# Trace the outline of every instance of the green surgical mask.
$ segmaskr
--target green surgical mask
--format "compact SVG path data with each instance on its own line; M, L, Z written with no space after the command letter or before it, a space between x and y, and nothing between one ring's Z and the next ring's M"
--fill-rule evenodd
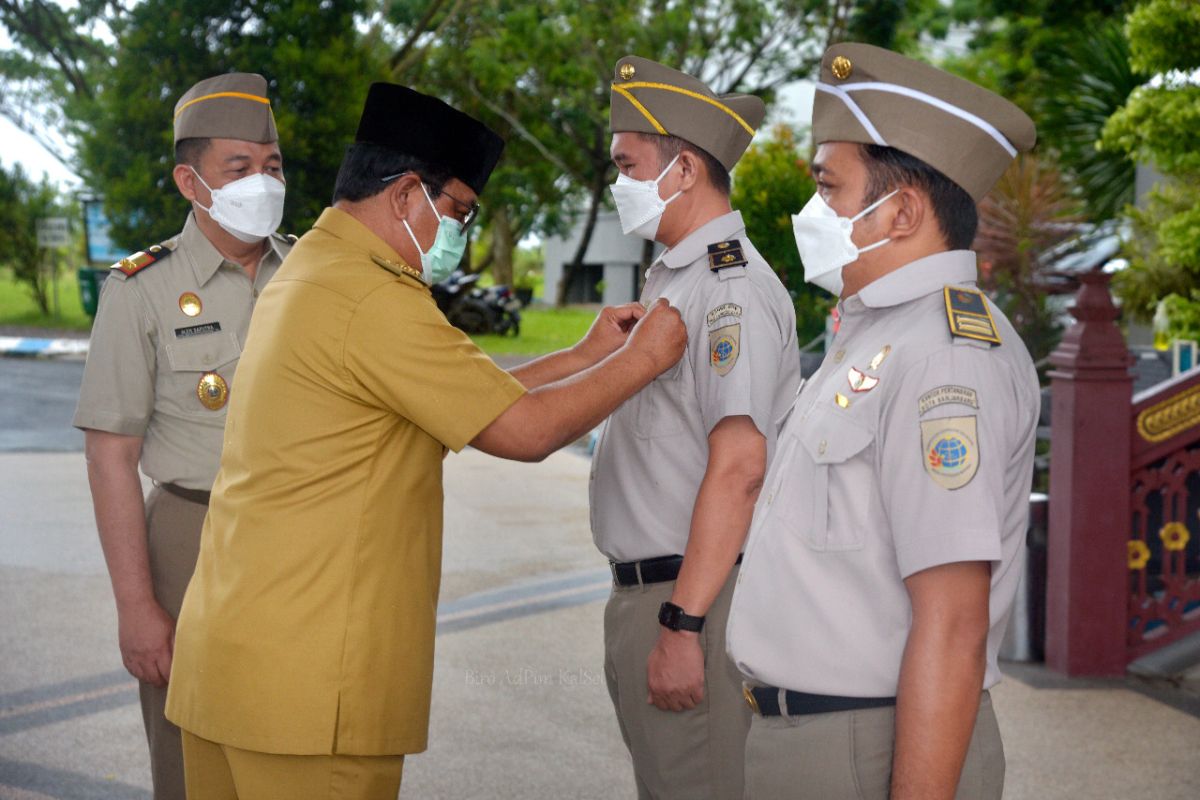
M423 182L421 186L428 202L439 220L439 224L435 239L428 251L422 249L408 222L404 219L404 224L420 255L423 278L427 284L432 285L446 279L456 268L461 260L467 244L467 237L460 223L452 217L442 215L436 208Z

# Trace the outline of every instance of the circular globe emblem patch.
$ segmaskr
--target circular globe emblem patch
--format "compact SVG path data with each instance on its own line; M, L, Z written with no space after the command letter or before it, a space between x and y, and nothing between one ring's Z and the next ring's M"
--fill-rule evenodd
M933 480L941 487L953 490L965 485L975 476L979 462L979 455L976 443L976 417L960 417L921 422L924 457L924 468Z
M734 351L734 345L732 340L728 337L722 337L713 348L712 354L712 358L714 366L725 366L732 358Z

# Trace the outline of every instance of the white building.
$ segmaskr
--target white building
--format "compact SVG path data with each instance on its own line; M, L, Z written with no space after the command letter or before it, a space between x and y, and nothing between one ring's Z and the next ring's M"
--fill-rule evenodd
M568 289L566 298L568 303L600 303L614 305L637 300L641 283L640 266L643 255L643 238L623 235L616 211L601 210L598 214L595 227L581 269ZM547 302L553 302L565 265L571 262L578 247L584 226L582 218L565 237L553 236L544 241L544 290ZM655 243L655 256L663 247Z

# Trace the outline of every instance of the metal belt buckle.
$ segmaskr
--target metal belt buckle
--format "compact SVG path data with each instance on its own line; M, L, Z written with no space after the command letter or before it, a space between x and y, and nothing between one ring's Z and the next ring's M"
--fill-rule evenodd
M761 716L761 712L756 699L753 693L748 685L743 684L742 688L744 697L747 703L753 712Z
M609 561L610 571L612 575L612 579L615 587L620 585L617 568L617 562L613 561Z

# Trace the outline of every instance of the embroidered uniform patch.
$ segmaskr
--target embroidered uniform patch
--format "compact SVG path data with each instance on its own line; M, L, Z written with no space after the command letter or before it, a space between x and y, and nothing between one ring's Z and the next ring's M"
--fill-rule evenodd
M708 312L707 317L707 326L711 329L719 322L726 319L732 320L742 317L742 308L738 305L731 303L725 303Z
M724 376L732 370L738 358L740 341L740 323L721 327L709 332L710 364L719 376Z
M947 490L955 490L968 484L975 476L979 463L976 427L976 416L964 417L951 417L920 422L924 468L936 484Z
M918 400L919 416L923 416L927 412L941 405L951 403L969 406L978 409L977 391L967 387L956 385L944 385L935 388L921 395Z
M730 267L744 266L748 263L743 254L738 240L731 240L712 244L707 246L710 269L715 271Z

